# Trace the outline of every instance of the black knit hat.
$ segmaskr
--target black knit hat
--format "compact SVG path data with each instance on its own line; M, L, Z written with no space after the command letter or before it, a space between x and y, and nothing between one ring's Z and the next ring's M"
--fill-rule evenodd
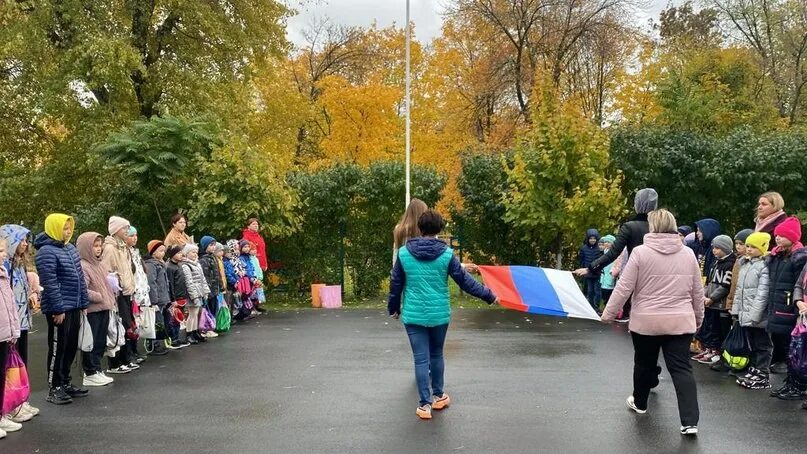
M181 253L183 248L179 246L175 245L167 248L166 255L167 259L172 259L173 257L179 253Z

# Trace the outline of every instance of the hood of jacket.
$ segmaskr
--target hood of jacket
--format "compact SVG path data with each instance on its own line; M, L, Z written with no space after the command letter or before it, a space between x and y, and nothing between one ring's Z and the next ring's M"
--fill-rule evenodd
M0 227L0 237L6 240L8 244L8 254L9 260L13 260L13 257L17 254L17 250L21 242L29 236L30 230L22 226L14 224L7 224Z
M584 245L586 246L593 247L597 247L598 243L601 238L601 236L598 230L593 228L587 230L585 239L584 240ZM592 237L595 237L597 241L593 246L589 244L589 243L588 239Z
M448 247L446 243L436 238L430 237L416 237L407 241L406 248L412 255L415 259L423 261L433 261L442 255Z
M85 232L79 236L76 242L76 248L82 260L95 264L100 264L102 261L100 257L95 256L93 249L94 242L100 237L103 241L104 236L99 233L95 232Z
M47 235L51 238L58 241L62 240L65 225L69 223L75 227L75 221L71 216L60 213L55 213L48 216L45 221L44 230ZM65 243L69 242L70 238L63 242Z
M649 233L645 235L643 244L647 247L662 254L669 255L674 254L684 248L684 246L678 234L656 233Z
M35 237L34 242L34 247L38 250L45 246L54 246L60 248L64 248L66 244L62 241L51 238L47 233L41 232Z
M695 223L697 227L703 234L703 242L707 244L711 244L712 240L720 234L720 226L719 222L715 220L710 218L706 218Z

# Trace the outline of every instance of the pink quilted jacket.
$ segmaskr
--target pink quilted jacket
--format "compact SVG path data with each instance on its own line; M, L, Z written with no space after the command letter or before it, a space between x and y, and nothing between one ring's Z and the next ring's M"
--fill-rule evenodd
M0 342L6 342L12 339L20 338L20 323L16 301L13 295L8 274L4 266L0 265Z
M677 234L648 233L644 239L644 244L633 250L602 316L605 321L613 320L630 297L632 301L629 326L630 331L645 335L671 335L695 333L702 323L704 313L702 280L696 257L690 249L684 246Z

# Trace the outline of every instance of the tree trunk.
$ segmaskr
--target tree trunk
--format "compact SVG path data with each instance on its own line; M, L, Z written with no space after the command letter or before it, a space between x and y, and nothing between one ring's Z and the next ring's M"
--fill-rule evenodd
M161 216L159 208L157 202L157 197L155 193L152 194L152 199L153 205L159 221L163 234L163 236L167 234L162 217Z
M563 269L563 238L561 233L559 232L556 237L556 269L560 270Z

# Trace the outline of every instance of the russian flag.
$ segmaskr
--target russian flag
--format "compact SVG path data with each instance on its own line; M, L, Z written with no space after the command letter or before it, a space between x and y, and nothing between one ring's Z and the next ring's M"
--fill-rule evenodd
M535 314L596 320L600 318L584 296L571 272L560 270L523 266L478 266L485 283L499 298L501 306L511 309Z

